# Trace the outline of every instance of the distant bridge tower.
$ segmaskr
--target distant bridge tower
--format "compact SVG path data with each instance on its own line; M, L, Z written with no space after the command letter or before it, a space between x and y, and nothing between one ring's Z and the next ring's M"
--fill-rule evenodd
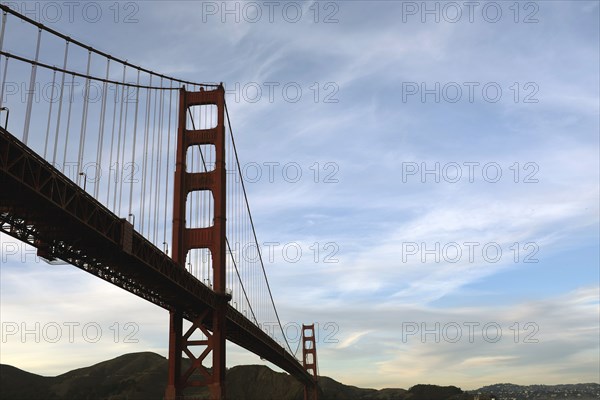
M188 252L193 249L209 249L212 257L213 279L213 289L220 297L219 303L212 309L199 310L197 315L185 315L193 320L191 327L184 333L182 329L183 315L180 309L175 308L170 311L169 360L168 382L165 395L165 400L179 400L184 398L184 388L208 386L212 400L225 400L225 384L226 362L225 358L226 334L226 306L231 297L226 292L226 196L224 89L222 85L214 90L202 90L198 92L187 92L184 87L180 91L180 96L174 193L172 242L172 258L180 267L184 269ZM212 226L201 228L186 228L186 201L189 193L204 190L211 191L214 207L213 212L214 218ZM215 153L215 168L209 172L187 172L186 159L189 147L202 145L213 145ZM217 125L211 128L187 130L186 120L190 106L217 106ZM191 364L187 371L182 371L182 361L183 353L190 358ZM190 337L199 330L206 339L202 340L194 340ZM202 364L212 354L212 365L210 370ZM189 349L193 346L202 348L194 353Z
M304 385L304 400L318 400L318 384L317 367L316 344L314 324L308 325L302 325L302 339L303 345L302 349L303 359L303 365L307 372L312 376L314 381L312 385Z

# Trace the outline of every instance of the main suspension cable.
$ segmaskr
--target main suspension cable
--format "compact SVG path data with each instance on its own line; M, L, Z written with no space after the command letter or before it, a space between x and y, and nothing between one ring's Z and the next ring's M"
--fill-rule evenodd
M206 83L196 83L176 78L153 72L153 71L134 65L125 60L116 57L87 45L73 38L46 26L28 17L17 12L6 5L0 3L0 7L3 11L3 26L6 24L6 13L9 13L24 21L37 27L38 29L43 30L65 40L103 57L110 59L116 62L152 75L184 84L197 85L207 87L218 87L218 84Z

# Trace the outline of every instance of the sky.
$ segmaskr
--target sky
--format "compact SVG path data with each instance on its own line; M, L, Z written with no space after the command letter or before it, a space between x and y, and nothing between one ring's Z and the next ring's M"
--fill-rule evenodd
M599 1L576 1L418 2L405 1L143 2L12 2L11 6L52 28L148 69L192 81L223 82L259 242L273 250L265 265L277 307L292 348L296 348L299 324L316 322L319 373L354 386L381 388L430 383L472 389L493 383L540 384L600 382L599 158L600 72ZM35 250L2 234L0 280L2 334L0 361L41 375L56 375L130 352L151 351L167 355L168 315L164 310L71 266L51 266L35 257ZM230 344L227 365L263 363L258 357Z

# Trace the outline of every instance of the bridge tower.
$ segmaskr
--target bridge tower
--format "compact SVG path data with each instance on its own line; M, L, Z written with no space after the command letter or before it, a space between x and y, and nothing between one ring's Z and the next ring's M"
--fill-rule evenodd
M313 377L314 383L311 385L304 385L304 400L318 400L318 384L317 369L316 346L314 324L308 325L302 325L302 340L303 344L302 348L303 360L303 366L308 373Z
M170 310L169 355L168 383L165 394L165 400L180 400L184 398L184 390L189 387L208 387L212 400L225 400L225 383L226 363L225 359L226 333L226 306L231 297L226 292L226 196L224 89L222 85L214 90L201 90L197 92L188 92L183 87L180 91L174 197L172 243L172 258L180 267L184 269L188 252L193 249L209 249L212 257L213 279L213 291L219 295L220 300L214 309L199 310L199 314L186 317L193 319L191 327L184 333L182 327L183 315L180 309L174 308ZM186 228L186 201L189 193L203 190L211 191L213 198L213 225L205 228ZM215 168L209 172L187 172L186 160L188 148L201 145L213 145L215 152ZM186 120L190 107L215 105L217 109L217 126L207 129L187 129ZM181 370L183 353L190 358L191 366L185 371ZM191 340L191 336L198 331L207 339L201 340ZM205 367L203 363L210 355L212 359L212 368ZM201 350L196 352L197 357L192 353L192 348ZM198 375L202 379L193 379Z

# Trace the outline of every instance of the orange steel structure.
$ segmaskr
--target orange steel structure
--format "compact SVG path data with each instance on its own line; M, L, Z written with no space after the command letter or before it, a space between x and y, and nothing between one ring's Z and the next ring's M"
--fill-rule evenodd
M224 90L222 85L215 90L194 92L187 92L184 87L180 91L180 96L174 194L173 227L172 236L173 250L172 259L181 268L185 268L185 263L188 252L193 249L209 249L212 257L213 279L213 290L221 300L214 309L206 309L199 313L185 334L182 329L183 313L176 308L170 310L169 355L168 383L165 395L165 400L174 400L183 398L184 390L188 387L208 386L212 399L217 400L225 399L225 380L226 366L225 355L226 333L226 306L231 297L226 292L226 193ZM214 218L212 226L203 228L186 228L186 202L189 192L209 190L214 198ZM215 169L209 172L187 172L186 159L188 147L202 145L214 145L216 155ZM213 105L217 107L217 123L215 128L186 130L186 118L190 107ZM183 352L191 361L191 365L186 371L182 371L182 362ZM205 339L192 341L191 336L199 330ZM191 349L194 345L202 348L199 356L195 356ZM203 363L210 355L213 361L209 370Z
M316 353L316 344L314 324L308 325L302 325L302 332L303 366L308 373L312 376L313 380L312 385L305 384L304 389L304 400L318 400L317 362Z

